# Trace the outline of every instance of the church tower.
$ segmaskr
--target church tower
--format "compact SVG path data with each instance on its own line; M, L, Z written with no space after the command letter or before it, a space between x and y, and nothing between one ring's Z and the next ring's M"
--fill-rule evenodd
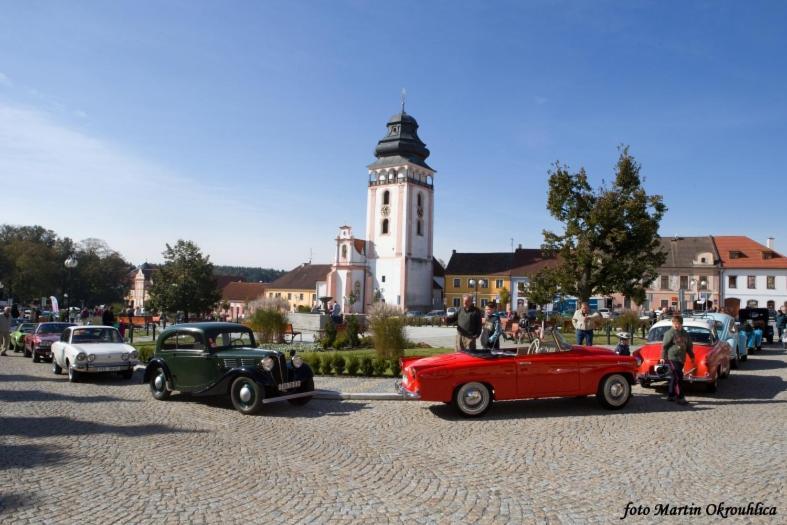
M403 103L401 112L391 117L387 124L387 134L379 141L375 150L376 161L369 165L366 236L368 243L366 253L369 271L364 302L370 304L377 300L384 300L387 304L396 305L406 310L431 310L433 303L433 228L434 206L433 181L435 172L426 162L430 152L417 134L418 122L405 112Z

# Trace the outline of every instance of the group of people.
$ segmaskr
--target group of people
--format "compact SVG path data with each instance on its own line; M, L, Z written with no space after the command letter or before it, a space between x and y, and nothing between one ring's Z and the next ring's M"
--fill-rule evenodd
M500 340L503 333L501 317L497 312L497 304L493 301L486 304L483 316L481 312L473 303L472 296L467 294L463 296L463 304L457 314L457 330L455 347L457 351L477 351L477 338L483 351L489 351L500 348Z

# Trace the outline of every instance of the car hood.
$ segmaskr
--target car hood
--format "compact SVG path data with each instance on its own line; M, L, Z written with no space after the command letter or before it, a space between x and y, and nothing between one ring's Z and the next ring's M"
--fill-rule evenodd
M254 358L261 359L267 356L278 354L278 351L261 348L242 347L244 348L235 348L219 351L215 353L216 357L225 358Z
M46 341L51 342L59 341L61 337L61 334L37 334L36 336L40 338L42 341Z
M118 354L129 353L135 350L135 348L129 345L122 343L84 343L80 344L70 344L71 347L78 352L83 352L87 354L105 355L110 354Z

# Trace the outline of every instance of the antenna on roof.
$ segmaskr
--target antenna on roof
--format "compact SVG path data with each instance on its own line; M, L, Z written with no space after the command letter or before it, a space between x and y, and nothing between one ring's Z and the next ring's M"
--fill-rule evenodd
M514 239L512 238L510 238L511 251L513 254L514 250Z
M312 248L310 248L309 264L313 263L312 262Z
M406 97L407 93L405 88L402 88L401 93L401 113L404 114L405 112L405 105Z

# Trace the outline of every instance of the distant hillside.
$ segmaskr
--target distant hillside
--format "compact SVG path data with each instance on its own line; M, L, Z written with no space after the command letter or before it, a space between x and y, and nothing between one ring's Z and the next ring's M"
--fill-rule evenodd
M283 270L278 270L267 268L248 267L228 266L222 266L216 265L214 268L214 274L232 276L238 277L247 282L272 282L286 272Z

